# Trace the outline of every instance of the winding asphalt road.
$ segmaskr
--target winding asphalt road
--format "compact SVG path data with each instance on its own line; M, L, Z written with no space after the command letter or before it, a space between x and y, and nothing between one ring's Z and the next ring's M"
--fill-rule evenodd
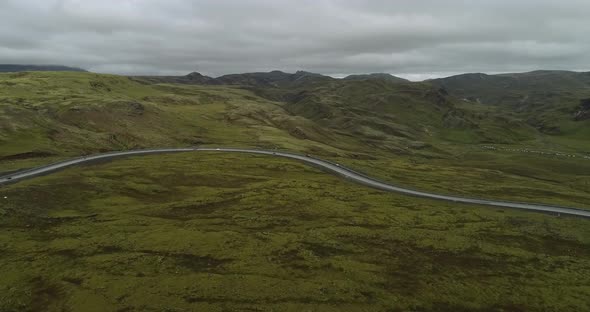
M0 186L6 184L15 183L19 181L63 169L74 165L127 156L168 153L186 152L207 151L230 152L260 154L295 159L331 172L338 174L351 181L384 191L395 192L419 197L442 200L460 203L476 204L533 211L569 215L579 217L590 217L590 210L585 210L573 208L551 206L539 204L510 202L442 195L408 189L399 187L382 182L359 173L335 163L308 156L276 151L233 148L169 148L165 149L157 149L137 150L107 153L76 158L36 168L17 172L4 176L0 176Z

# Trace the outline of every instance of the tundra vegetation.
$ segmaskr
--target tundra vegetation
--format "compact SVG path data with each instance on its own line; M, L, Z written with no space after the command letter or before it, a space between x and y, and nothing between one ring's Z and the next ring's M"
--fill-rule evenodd
M305 310L562 311L590 310L590 237L588 220L427 200L369 189L294 161L264 156L202 152L134 157L78 167L0 188L0 311L110 310L114 311L251 310ZM127 77L78 72L22 72L0 74L0 172L7 173L83 154L154 147L223 146L275 149L309 154L337 162L389 182L417 189L474 197L546 203L590 209L590 147L585 88L561 86L550 95L551 107L540 106L542 93L514 77L522 88L510 94L535 96L507 98L500 103L489 93L498 91L436 81L413 83L380 75L357 76L341 80L303 72L288 74L277 72L229 76L215 79L193 74L186 77Z

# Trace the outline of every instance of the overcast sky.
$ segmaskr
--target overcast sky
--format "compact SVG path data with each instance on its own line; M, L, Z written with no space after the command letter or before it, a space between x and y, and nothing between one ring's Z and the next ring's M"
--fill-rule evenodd
M29 64L59 64L82 67L91 71L124 74L185 74L195 71L214 76L224 74L277 69L290 72L304 70L336 76L356 73L385 72L416 80L465 72L514 72L541 69L589 70L590 60L590 0L481 0L407 0L368 0L364 1L342 0L258 0L31 0L0 0L0 63Z

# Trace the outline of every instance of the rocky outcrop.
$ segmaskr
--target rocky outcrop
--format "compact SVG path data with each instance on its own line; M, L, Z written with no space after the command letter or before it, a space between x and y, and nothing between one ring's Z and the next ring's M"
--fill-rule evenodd
M289 130L289 134L294 137L300 139L308 139L308 136L302 128L297 126L298 127L293 128Z
M590 98L588 99L584 99L580 100L580 104L578 109L574 114L574 120L577 121L586 120L590 119Z
M451 108L444 114L442 118L443 120L443 124L445 128L463 129L474 129L478 128L478 124L474 122L469 114L462 110L454 109L456 108Z
M185 76L186 80L193 83L198 84L216 84L213 78L203 75L197 72L193 72Z
M134 102L129 102L127 103L127 107L128 115L131 116L140 116L144 114L145 110L145 106L141 103L133 101Z

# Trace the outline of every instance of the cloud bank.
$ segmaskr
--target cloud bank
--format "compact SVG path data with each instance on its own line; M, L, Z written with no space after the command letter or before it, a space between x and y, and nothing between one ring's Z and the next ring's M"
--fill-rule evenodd
M184 74L195 71L214 76L232 73L279 69L285 71L306 70L335 76L358 73L387 72L416 80L462 72L510 72L543 69L587 70L590 59L590 37L586 34L590 26L590 0L461 1L451 0L396 1L316 0L289 1L285 0L108 0L94 1L72 0L2 0L0 7L0 63L41 64L58 64L81 67L91 71L124 74Z

